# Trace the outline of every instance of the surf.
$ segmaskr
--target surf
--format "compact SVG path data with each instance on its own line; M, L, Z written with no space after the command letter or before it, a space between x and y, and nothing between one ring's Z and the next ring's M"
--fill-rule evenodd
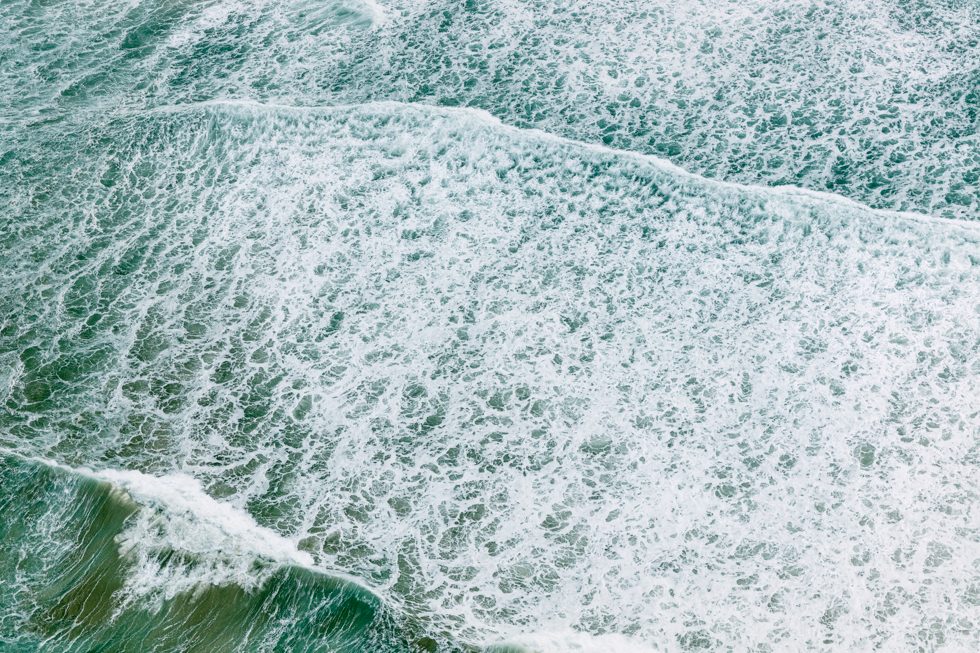
M970 224L871 210L840 198L706 181L653 158L502 125L485 113L396 102L301 108L221 101L107 115L81 114L16 143L5 188L17 213L0 224L8 252L0 306L10 319L1 334L4 447L98 472L142 507L104 543L117 566L121 533L133 572L108 587L184 617L199 586L252 596L318 570L339 569L383 598L379 611L423 626L355 628L381 640L549 646L547 633L585 632L619 644L696 646L855 641L876 622L882 596L891 596L881 641L903 641L931 623L921 607L944 605L947 583L960 610L972 596L955 578L969 576L967 497L949 489L967 485L976 342L977 234ZM285 622L258 636L316 646ZM929 488L944 494L953 516L930 509ZM953 622L940 626L950 639L969 641ZM926 588L914 597L900 593L908 581ZM912 560L893 558L895 542Z
M417 634L412 641L410 628L386 606L381 598L353 579L315 567L308 556L274 533L255 524L248 515L203 495L193 479L179 476L156 477L133 471L74 469L66 465L4 452L0 454L2 537L0 574L9 589L0 605L4 620L18 619L29 626L16 636L4 635L8 650L83 651L105 646L117 651L240 651L282 649L310 651L407 651L436 640Z

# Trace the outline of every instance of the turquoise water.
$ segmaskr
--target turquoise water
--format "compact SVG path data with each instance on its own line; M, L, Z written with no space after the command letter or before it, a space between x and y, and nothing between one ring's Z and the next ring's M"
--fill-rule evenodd
M241 2L4 3L0 19L0 587L0 649L15 651L376 651L973 650L980 646L980 526L976 514L980 442L980 230L977 198L980 6L970 2L659 4Z

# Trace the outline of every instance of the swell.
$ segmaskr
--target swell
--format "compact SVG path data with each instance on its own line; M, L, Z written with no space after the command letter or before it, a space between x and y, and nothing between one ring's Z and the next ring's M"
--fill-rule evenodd
M431 105L422 103L387 100L354 103L308 106L243 99L224 98L184 104L159 106L149 109L124 112L129 116L160 113L176 113L212 108L244 109L263 112L301 112L326 114L381 110L402 113L414 111L427 116L457 119L462 123L467 120L520 140L541 142L648 166L683 181L692 182L711 190L750 194L774 198L807 200L882 217L906 220L925 221L964 227L971 231L980 231L976 221L956 218L943 217L917 212L875 208L843 195L789 184L779 185L746 184L707 177L688 170L666 159L653 155L574 139L535 128L527 128L508 124L486 110L472 107Z

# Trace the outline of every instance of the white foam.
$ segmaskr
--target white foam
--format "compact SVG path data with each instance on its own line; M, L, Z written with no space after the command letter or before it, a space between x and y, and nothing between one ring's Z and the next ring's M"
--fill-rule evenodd
M20 92L7 93L12 116L29 117L65 102L71 115L223 96L288 99L291 103L313 105L385 99L482 106L510 124L533 126L582 141L609 142L630 151L661 152L687 169L716 178L749 183L794 183L817 190L829 189L867 204L973 220L978 207L971 191L978 135L970 122L969 100L975 74L973 50L980 15L976 2L922 2L908 8L891 0L820 0L689 2L602 0L565 6L526 0L469 3L446 12L413 0L344 0L340 2L225 0L159 5L135 2L108 8L100 2L72 3L27 13L10 4L0 23L10 59L29 59L56 75L51 83L36 85L25 67L10 67L2 79ZM120 42L91 36L112 33L118 25L137 32L147 24L160 29L163 47L141 50L137 61L119 48ZM63 71L58 61L78 62Z
M130 600L152 598L158 602L185 593L194 593L207 587L235 584L247 590L257 589L276 571L284 565L304 568L361 584L353 578L318 567L309 554L297 548L296 543L267 528L261 526L245 511L211 497L194 477L180 472L157 476L134 470L97 469L70 466L42 456L27 456L5 448L1 453L109 484L120 499L139 507L116 538L121 556L136 563L126 581L125 590Z
M297 549L296 543L257 523L248 513L225 502L217 501L204 491L199 481L188 475L179 473L155 476L132 470L103 469L91 472L93 477L111 484L128 495L144 508L137 513L117 539L121 555L137 562L137 568L126 581L127 590L135 597L154 596L163 600L208 586L235 584L249 590L259 587L283 564L317 569L311 555ZM161 563L161 555L172 551L179 557L177 562ZM179 556L188 556L181 562Z
M972 231L980 231L980 221L946 217L911 211L900 211L872 207L846 196L831 192L815 190L791 184L772 186L725 181L704 176L686 169L664 158L640 152L625 150L591 142L584 142L535 128L524 128L506 123L486 110L470 107L446 107L398 101L377 101L349 104L311 106L240 98L218 98L209 100L177 105L163 105L152 108L149 113L179 113L213 107L241 108L261 112L303 112L328 114L337 113L390 111L394 113L415 112L434 117L450 118L462 122L470 120L516 138L547 142L573 148L581 153L590 152L636 162L651 166L683 180L691 180L708 189L727 190L786 198L804 198L880 216L957 225ZM141 110L128 115L137 115L148 113Z
M515 647L530 653L651 653L656 649L648 647L640 642L624 636L615 634L597 635L573 631L563 632L542 632L525 635L506 642L489 644L491 651L496 647L508 648Z
M387 21L387 17L386 12L383 6L375 0L361 0L365 8L367 13L370 17L375 28L383 26Z
M77 274L115 268L136 243L149 242L155 257L108 278L102 301L117 310L117 332L95 334L115 355L103 373L72 388L112 429L49 433L61 452L129 467L190 474L237 506L253 506L260 525L304 546L318 566L348 570L418 617L467 641L519 641L525 632L619 632L649 646L712 642L735 649L766 645L800 648L826 640L839 649L926 641L923 631L968 648L974 552L972 514L977 382L977 234L974 226L873 211L837 199L705 182L653 159L505 127L483 113L389 104L289 110L229 102L127 115L112 124L112 149L86 155L84 170L100 174L108 157L124 162L130 174L81 209L101 214L120 201L118 238L81 263L73 257L100 235L81 222L24 244L60 249ZM150 596L254 573L237 547L251 531L221 507L205 504L206 520L186 511L199 492L178 476L161 489L141 478L130 485L170 509L141 514L129 536L140 573L133 595ZM62 306L83 303L70 288L60 300L27 304L35 324L77 329ZM173 545L184 551L217 551L200 570L139 556ZM278 555L280 541L259 535L245 547ZM29 290L49 284L25 263L21 286ZM62 192L68 198L87 197L97 178Z

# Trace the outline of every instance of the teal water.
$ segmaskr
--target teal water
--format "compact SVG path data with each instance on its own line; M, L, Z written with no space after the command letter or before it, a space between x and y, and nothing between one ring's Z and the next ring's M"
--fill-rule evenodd
M0 8L0 587L0 651L376 651L973 650L980 646L980 525L976 513L980 443L980 296L978 4L969 2L657 4L240 2L10 2Z

